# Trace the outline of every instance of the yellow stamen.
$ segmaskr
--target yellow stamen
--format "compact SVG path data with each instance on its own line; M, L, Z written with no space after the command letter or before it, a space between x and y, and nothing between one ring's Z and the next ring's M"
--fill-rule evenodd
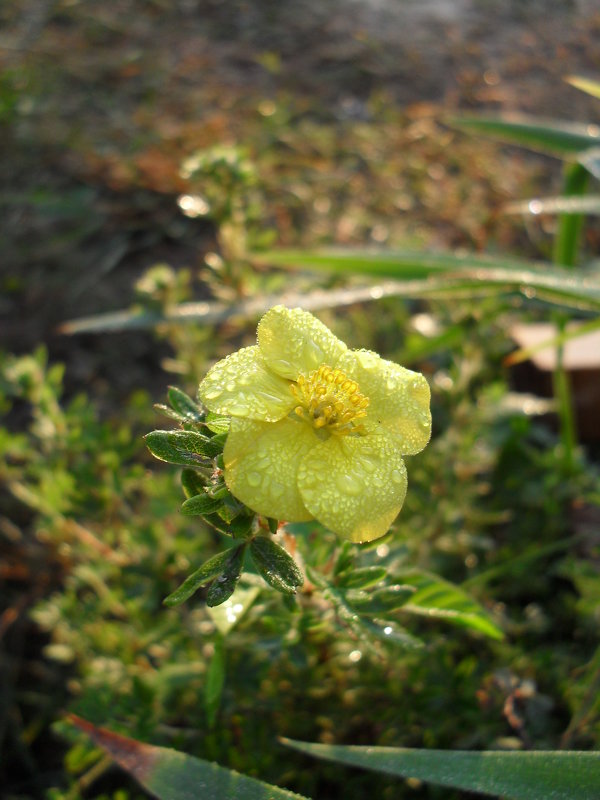
M327 365L323 365L307 375L299 375L297 381L289 386L291 390L300 403L293 411L298 415L306 418L318 429L327 428L330 432L339 434L364 433L362 426L355 421L366 416L369 398L361 394L358 384L339 369L333 369Z

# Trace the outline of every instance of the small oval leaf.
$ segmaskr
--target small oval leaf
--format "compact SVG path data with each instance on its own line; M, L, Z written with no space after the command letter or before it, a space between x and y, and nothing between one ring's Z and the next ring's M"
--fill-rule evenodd
M168 389L168 399L174 411L187 421L199 422L203 422L203 414L201 408L185 393L177 387L171 385Z
M202 493L207 482L199 472L193 469L187 468L182 470L181 479L182 486L185 497L188 499Z
M217 606L224 602L233 594L242 571L243 559L246 543L234 548L229 551L230 557L228 562L221 574L216 578L208 589L206 602L209 607Z
M204 493L189 498L181 505L181 513L188 516L211 514L217 511L222 507L223 503L221 499L216 498Z
M276 590L285 594L294 594L299 586L303 585L304 579L297 565L289 553L269 538L264 536L259 536L252 541L250 547L252 558L259 572L266 582Z
M207 561L197 570L193 573L172 593L165 598L163 602L166 606L173 607L181 604L197 591L201 586L209 582L222 573L227 566L231 558L230 550L226 550L216 555Z
M188 466L206 465L207 460L212 459L222 451L222 446L213 443L211 439L199 433L192 431L169 431L157 430L150 433L145 436L146 445L152 454L158 459L166 462Z

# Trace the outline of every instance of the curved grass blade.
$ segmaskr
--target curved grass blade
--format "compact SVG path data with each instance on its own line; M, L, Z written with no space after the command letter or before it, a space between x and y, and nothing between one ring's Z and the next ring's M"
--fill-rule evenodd
M137 780L143 787L160 800L189 800L193 798L240 800L309 800L297 794L240 774L236 772L168 748L149 745L96 726L76 715L68 715L69 721L90 737L94 743L111 756L120 766Z
M406 778L413 778L445 786L488 795L509 797L515 800L587 800L600 797L600 753L569 751L549 751L511 752L489 751L478 752L410 749L406 748L350 746L318 744L282 739L282 743L308 755L327 760Z
M494 291L518 291L559 305L582 310L600 311L600 276L573 273L549 263L528 261L510 258L448 253L410 251L343 250L338 249L309 251L283 250L266 253L264 257L266 263L343 273L360 273L372 276L401 279L412 278L428 279L412 285L413 296L440 296L444 293ZM410 290L410 282L403 287ZM396 287L399 296L401 287Z
M537 118L519 114L511 114L497 117L475 116L452 117L444 120L453 127L480 133L510 144L521 145L533 150L562 158L572 158L584 150L600 144L600 126L581 123L570 123L559 120Z

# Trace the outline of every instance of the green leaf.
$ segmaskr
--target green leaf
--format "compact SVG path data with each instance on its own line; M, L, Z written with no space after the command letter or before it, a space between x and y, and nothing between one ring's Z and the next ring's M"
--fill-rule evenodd
M191 431L170 431L156 430L144 436L147 447L154 456L160 460L175 464L190 466L206 465L207 460L212 458L222 450L213 443L211 439L199 433Z
M197 570L193 573L172 593L165 598L163 602L166 606L173 607L179 605L185 601L196 592L198 588L212 580L223 572L229 563L231 558L231 550L226 550L216 555L207 561Z
M426 750L403 748L350 746L318 744L282 739L283 743L303 753L323 759L400 777L417 779L445 786L488 795L509 797L513 800L589 800L600 797L600 754L591 752L559 751L502 752L496 751L471 752L467 751Z
M251 541L250 550L254 562L259 572L266 582L276 590L285 594L294 594L303 583L303 576L295 562L288 552L267 536L259 536Z
M204 695L205 705L209 727L213 727L216 720L216 716L218 711L225 682L225 651L223 639L219 636L215 641L214 650L207 673Z
M512 114L499 117L473 116L453 117L446 120L452 126L469 131L481 133L504 142L525 146L536 151L564 158L573 156L588 148L600 143L600 127L581 123L571 123L558 120L548 120L517 114Z
M341 621L353 630L358 637L364 638L365 633L380 640L398 645L406 649L413 649L423 647L423 642L408 633L395 622L390 622L377 619L372 620L360 615L350 603L348 598L344 592L326 582L323 576L318 574L313 570L308 570L308 576L311 581L322 590L324 597L331 601L335 607Z
M207 480L197 470L187 468L182 470L181 481L184 494L188 499L202 493L207 484Z
M504 639L504 634L492 621L482 607L463 590L436 575L423 571L411 569L397 572L393 575L400 583L414 587L415 591L407 602L402 605L401 610L406 612L442 620L477 631L495 639Z
M108 754L149 792L160 800L189 800L193 798L221 798L229 800L309 800L304 797L243 775L215 764L166 748L149 745L95 726L81 718L69 714L68 719L91 738L94 743Z
M387 572L386 567L370 566L350 570L339 576L338 581L338 586L348 589L362 589L380 582L386 576Z
M206 608L219 632L225 637L230 631L242 618L254 602L260 593L260 589L254 585L248 588L238 586L231 597L217 607L211 608Z
M201 408L185 393L176 386L169 386L167 395L170 403L175 412L179 414L184 420L195 422L202 422L204 418Z
M234 591L242 571L244 554L246 547L245 543L229 550L229 559L224 569L221 573L213 582L209 588L207 594L206 602L209 607L218 606L230 598Z
M204 492L203 493L192 497L184 501L181 507L181 513L188 516L199 515L212 514L222 507L223 503L222 499L215 498Z
M229 524L229 528L232 535L237 538L244 538L250 535L253 529L255 517L253 513L249 514L243 513L235 517Z

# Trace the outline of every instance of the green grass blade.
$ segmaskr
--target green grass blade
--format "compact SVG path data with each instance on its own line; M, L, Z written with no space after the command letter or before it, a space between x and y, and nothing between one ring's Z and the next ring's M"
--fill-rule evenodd
M559 224L554 243L553 254L553 263L571 268L575 265L579 251L579 246L584 218L582 214L562 214L559 219ZM566 166L563 190L563 194L568 197L572 196L577 197L584 195L589 181L589 172L579 162Z
M359 273L375 277L397 278L404 281L405 296L438 296L444 293L495 291L499 290L524 292L527 297L536 297L558 305L581 310L600 311L600 276L575 274L547 262L530 262L513 258L414 251L342 250L344 249L307 251L287 250L272 251L262 255L260 261L268 264L343 273ZM387 286L386 296L401 294L401 287ZM411 286L410 279L421 278Z
M589 752L555 751L515 752L486 751L480 752L410 749L404 748L348 746L316 744L283 739L283 743L299 751L318 758L406 778L413 778L449 787L495 796L509 797L513 800L589 800L600 797L600 754Z
M564 159L574 157L582 151L600 144L600 126L581 123L570 123L558 120L542 119L516 114L497 117L473 116L453 117L445 120L449 125L465 130L483 134L507 143L524 146L530 149Z
M166 748L149 745L95 726L83 719L70 714L69 720L91 738L93 742L107 753L146 789L160 800L189 800L194 797L208 800L309 800L304 797L240 774L212 763Z

